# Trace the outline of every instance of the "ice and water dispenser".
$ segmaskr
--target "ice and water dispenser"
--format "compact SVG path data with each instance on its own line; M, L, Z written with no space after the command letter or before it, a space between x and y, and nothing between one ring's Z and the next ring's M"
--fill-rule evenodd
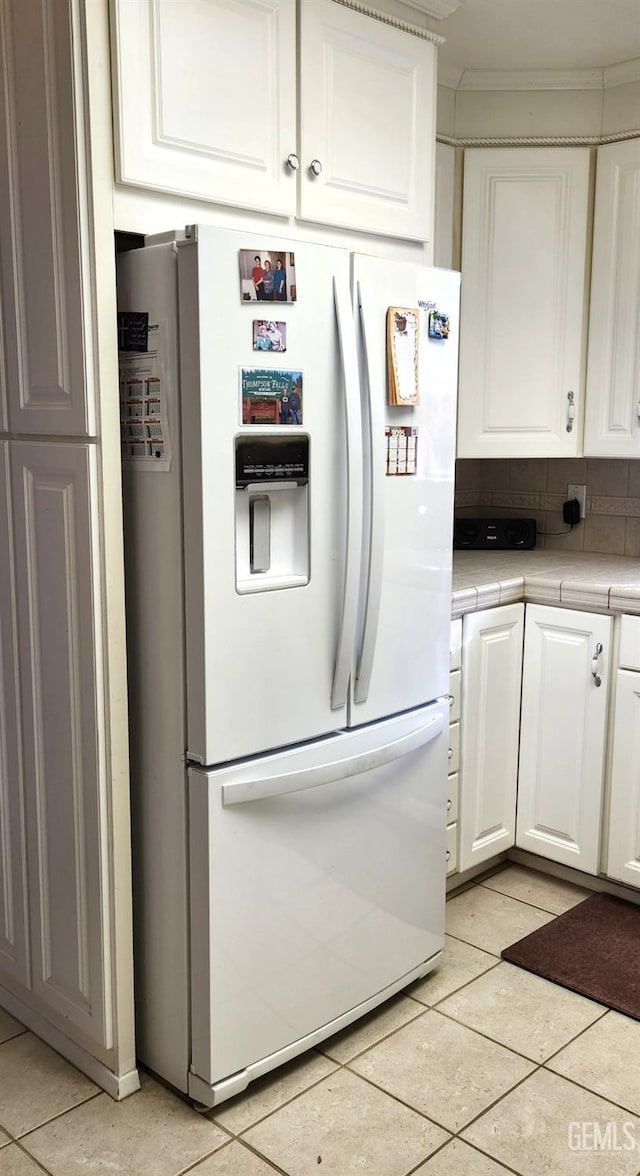
M309 478L309 436L239 435L235 441L235 463L236 479L235 502L236 587L239 593L264 591L308 584L310 563L308 482Z

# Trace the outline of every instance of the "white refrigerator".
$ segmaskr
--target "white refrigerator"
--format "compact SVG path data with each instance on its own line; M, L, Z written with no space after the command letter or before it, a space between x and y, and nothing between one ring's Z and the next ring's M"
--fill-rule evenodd
M121 375L134 837L137 1032L140 1060L198 1103L212 1107L264 1073L332 1034L435 966L443 947L450 605L459 274L279 238L198 226L119 256L118 277L122 345L131 326L134 350L121 353ZM286 260L288 301L257 300L246 258ZM286 350L254 349L267 330ZM396 396L389 368L394 357Z

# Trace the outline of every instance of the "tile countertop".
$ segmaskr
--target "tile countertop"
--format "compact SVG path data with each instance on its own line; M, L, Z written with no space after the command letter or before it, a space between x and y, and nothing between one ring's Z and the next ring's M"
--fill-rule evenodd
M622 612L640 614L640 558L592 553L565 554L535 549L530 551L454 551L453 566L452 618L477 610L522 600L531 603L557 605L598 612Z

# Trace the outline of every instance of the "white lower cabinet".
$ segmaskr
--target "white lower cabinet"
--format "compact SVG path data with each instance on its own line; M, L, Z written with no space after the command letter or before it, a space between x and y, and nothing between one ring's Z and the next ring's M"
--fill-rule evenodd
M107 845L108 804L100 678L102 656L99 579L93 506L97 499L97 459L93 445L12 442L11 477L13 496L14 559L18 629L13 652L19 657L24 794L24 811L16 800L13 829L15 901L21 903L20 823L26 828L31 963L29 988L38 1012L49 1017L70 1037L97 1044L102 1050L113 1047L112 943L108 901L110 864ZM22 935L25 915L15 918L17 934ZM4 964L0 957L0 986L4 983ZM16 963L7 976L16 979ZM23 957L25 948L15 941Z
M612 617L546 606L527 605L522 696L516 846L594 875L598 873L612 624Z
M620 649L619 663L621 667L616 676L616 694L613 714L610 789L609 827L605 871L609 877L640 888L640 617L623 616L621 620Z
M20 704L18 692L17 664L18 660L17 639L16 595L10 570L13 566L13 551L11 533L8 442L0 442L0 566L4 570L0 576L0 984L4 975L27 989L30 987L26 868L24 792L20 740Z
M466 615L463 621L462 698L458 868L462 871L491 858L514 845L524 612L524 604L517 603Z

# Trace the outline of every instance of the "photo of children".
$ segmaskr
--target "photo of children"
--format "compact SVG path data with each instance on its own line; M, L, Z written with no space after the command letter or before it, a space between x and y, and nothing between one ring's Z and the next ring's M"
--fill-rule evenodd
M286 351L286 323L282 321L253 320L253 349L261 351L273 351L282 352Z
M242 423L246 425L302 425L302 372L289 370L242 368L240 372L242 405Z
M296 302L295 254L290 252L267 250L258 251L244 249L239 251L241 290L242 301Z

